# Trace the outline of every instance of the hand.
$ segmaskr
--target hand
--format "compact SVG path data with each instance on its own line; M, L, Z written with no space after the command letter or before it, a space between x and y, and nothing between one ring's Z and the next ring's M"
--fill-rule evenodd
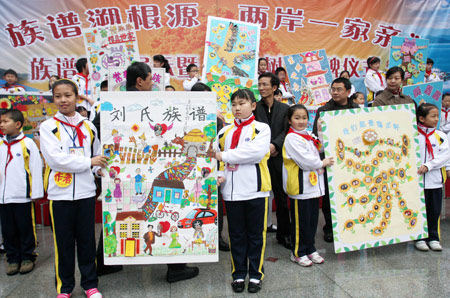
M218 177L217 178L217 185L219 186L223 183L225 182L225 177L220 176Z
M96 156L92 158L91 159L91 166L99 166L103 168L104 168L108 165L107 158L104 156L98 155L100 156Z
M215 158L219 161L222 161L222 153L220 152L216 152L215 154Z
M327 158L326 158L322 160L323 164L323 167L326 167L334 165L334 159L333 157L329 157Z
M217 118L223 120L221 121L225 122L225 119L221 111L219 110L217 110L216 115Z
M324 122L322 118L319 117L317 123L317 131L320 132L322 131L322 126L323 122Z
M428 172L429 170L427 166L423 165L418 169L418 174L420 175Z
M278 152L275 146L276 145L270 144L270 156L273 157L277 156L278 154Z
M103 169L99 169L96 174L97 174L97 176L105 177L105 175L103 171L101 170Z

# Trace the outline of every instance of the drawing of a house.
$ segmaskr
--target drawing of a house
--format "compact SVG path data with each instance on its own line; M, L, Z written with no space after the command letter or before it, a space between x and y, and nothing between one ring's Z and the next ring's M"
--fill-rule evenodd
M143 237L143 233L141 233L140 224L145 222L145 213L140 211L128 211L124 212L117 213L116 220L116 229L118 226L117 240L118 238L120 255L131 256L136 255L140 253L140 242Z
M331 97L328 91L328 84L325 75L328 71L321 68L321 64L320 62L325 57L319 57L319 50L315 54L312 52L308 52L305 54L300 54L302 60L300 63L304 64L307 73L303 76L308 80L308 84L312 91L314 99L316 104L319 104L328 101Z
M180 204L183 196L183 192L185 188L184 184L182 180L163 180L155 179L153 183L153 202L164 203Z
M206 144L207 142L207 138L206 136L201 130L197 129L193 129L187 134L183 137L184 141L184 151L187 155L187 157L191 157L206 156L207 150L208 148Z

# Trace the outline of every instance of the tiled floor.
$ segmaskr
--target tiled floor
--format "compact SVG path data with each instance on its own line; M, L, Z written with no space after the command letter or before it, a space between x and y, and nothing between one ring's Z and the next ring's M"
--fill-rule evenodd
M100 289L105 297L241 297L366 297L450 297L450 223L449 210L447 210L447 218L441 222L443 252L419 252L414 249L413 243L404 243L386 247L346 253L338 255L334 254L333 245L323 241L320 227L316 240L319 251L326 260L324 264L303 268L289 261L289 251L277 244L274 234L268 234L268 243L265 257L277 258L275 262L265 261L266 277L261 291L257 294L234 294L231 289L230 260L229 253L220 253L219 263L199 264L200 275L192 280L169 284L165 281L166 265L126 266L122 272L100 277ZM5 274L6 261L4 255L0 255L0 297L57 297L54 285L54 266L53 242L50 228L38 228L39 256L36 269L28 275L18 275L10 277ZM72 297L85 297L81 287L77 284ZM77 283L80 278L77 269Z

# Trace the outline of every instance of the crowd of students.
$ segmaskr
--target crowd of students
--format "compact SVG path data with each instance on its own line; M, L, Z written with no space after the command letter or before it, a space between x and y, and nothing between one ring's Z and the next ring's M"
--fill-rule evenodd
M344 71L330 85L331 99L319 109L315 118L312 132L307 131L309 112L305 106L296 103L286 78L286 69L279 67L272 73L267 71L268 61L261 57L259 61L258 90L261 98L258 102L250 89L240 89L232 93L230 102L235 121L227 126L218 118L216 158L220 163L217 181L227 210L229 245L220 237L221 250L231 250L233 291L238 293L245 290L245 281L248 277L247 291L254 294L261 289L264 276L264 255L268 231L276 232L276 240L290 251L290 261L305 267L326 262L314 246L319 214L319 198L322 197L322 210L325 220L324 241L333 242L329 194L326 168L334 164L334 158L324 158L322 144L320 111L360 108L365 102L363 92L357 92L349 80L349 73ZM59 298L69 298L75 286L75 254L81 274L81 285L89 298L103 297L98 290L98 271L96 267L95 222L96 178L103 176L108 159L101 155L99 137L100 115L97 102L92 99L87 60L82 58L76 64L78 73L71 79L51 78L49 85L58 113L40 125L40 148L46 164L45 173L42 177L43 163L38 149L32 140L25 137L21 131L24 121L23 115L19 110L9 109L1 112L0 127L4 135L0 144L0 185L2 192L0 203L1 227L8 265L7 275L25 274L33 270L35 263L36 233L34 229L32 200L43 197L45 187L50 203L51 224L54 238L56 287ZM417 115L421 162L418 174L423 175L429 234L429 238L415 242L415 247L422 251L430 249L440 252L439 224L445 168L449 165L450 153L447 135L450 131L450 93L442 97L442 111L432 104L422 104L417 107ZM373 106L414 103L412 99L400 91L405 74L401 67L393 67L384 74L379 71L380 58L369 57L366 84ZM151 67L141 62L135 62L127 68L127 91L152 91ZM190 267L185 264L170 264L168 268L166 281L173 282L198 276L198 267ZM189 78L182 83L185 91L212 91L200 79L197 65L191 64L186 68ZM153 66L166 68L166 91L176 91L170 84L170 65L163 55L155 55ZM16 72L9 70L4 74L6 91L21 91ZM269 219L272 207L272 197L276 203L276 226ZM436 129L441 113L441 131ZM103 248L99 246L100 253L96 256L102 259ZM428 73L427 80L433 80L433 73ZM106 81L100 88L107 90Z

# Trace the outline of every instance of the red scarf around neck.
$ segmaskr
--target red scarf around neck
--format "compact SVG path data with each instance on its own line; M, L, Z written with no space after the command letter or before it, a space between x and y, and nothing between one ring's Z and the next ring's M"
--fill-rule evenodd
M322 145L320 141L316 138L308 134L303 134L295 132L292 127L290 127L288 133L288 134L293 133L298 135L309 141L312 141L319 152L320 152Z
M236 120L235 118L234 123L237 129L233 132L232 138L232 142L230 148L231 149L233 149L237 147L243 127L248 125L252 123L254 121L255 117L253 114L249 119L239 124Z
M5 168L5 173L6 175L7 168L9 164L12 160L14 157L11 151L11 149L12 145L16 144L23 140L27 136L23 136L22 138L14 140L10 143L8 143L5 139L4 142L7 147L7 160Z
M447 121L447 118L450 111L450 109L447 109L443 108L440 110L444 113L445 117L445 121Z
M83 123L84 119L76 125L73 125L67 122L61 120L55 117L54 116L54 120L58 121L63 124L70 127L75 128L79 143L79 146L82 147L83 147L83 140L85 136L82 131L81 129L81 125L83 125Z
M88 75L84 75L83 73L78 73L76 74L84 78L85 80L85 92L86 94L84 95L88 96L88 82L89 80Z
M428 135L419 125L418 128L418 132L423 135L424 135L425 138L427 151L431 154L432 158L434 158L434 153L432 145L429 139L430 136L434 134L435 130L434 128L430 133L429 131Z
M382 87L385 87L383 81L382 75L377 71L373 70L377 75L380 81Z

